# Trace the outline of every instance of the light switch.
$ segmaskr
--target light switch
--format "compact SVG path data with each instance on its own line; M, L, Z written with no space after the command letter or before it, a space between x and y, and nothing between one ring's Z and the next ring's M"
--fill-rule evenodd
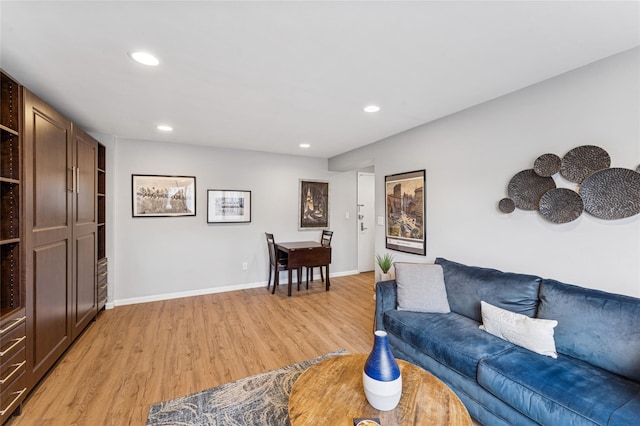
M348 220L350 219L350 214L347 210L347 212L345 212L345 219Z
M378 218L377 216L377 224L380 226L384 226L384 217L379 216Z

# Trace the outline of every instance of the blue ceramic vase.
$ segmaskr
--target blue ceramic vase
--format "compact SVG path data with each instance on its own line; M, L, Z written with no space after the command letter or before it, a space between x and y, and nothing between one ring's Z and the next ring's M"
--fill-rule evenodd
M384 331L379 330L375 332L373 348L365 363L363 374L363 383L365 394L369 403L375 408L382 411L388 411L394 409L399 402L402 391L402 379L399 367L390 349L388 341L388 334Z

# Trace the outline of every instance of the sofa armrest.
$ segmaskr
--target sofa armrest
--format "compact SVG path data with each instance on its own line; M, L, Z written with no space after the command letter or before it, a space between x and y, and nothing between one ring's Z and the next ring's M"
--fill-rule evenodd
M376 283L376 305L375 326L376 330L384 330L383 322L382 320L384 312L390 310L395 310L397 307L397 287L395 279L390 281L384 281Z

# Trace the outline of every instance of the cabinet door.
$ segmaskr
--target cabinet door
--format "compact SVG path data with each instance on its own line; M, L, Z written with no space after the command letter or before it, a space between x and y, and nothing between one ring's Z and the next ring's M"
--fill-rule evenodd
M24 93L25 116L24 137L24 196L26 252L25 264L27 320L27 363L30 387L36 384L72 342L72 294L70 282L73 276L71 251L73 246L71 216L73 201L73 186L74 180L71 123L25 88Z
M97 202L97 141L80 129L72 125L73 133L73 151L76 181L74 186L73 223L73 255L74 263L73 276L73 302L72 313L73 317L72 328L73 339L77 336L97 314L96 254Z

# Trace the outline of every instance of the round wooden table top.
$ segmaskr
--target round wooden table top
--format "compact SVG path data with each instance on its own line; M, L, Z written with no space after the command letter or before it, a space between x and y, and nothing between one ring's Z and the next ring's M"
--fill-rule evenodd
M398 407L389 411L378 411L369 404L364 393L362 374L368 354L351 354L332 357L312 365L298 378L291 391L288 409L291 426L316 425L353 426L353 418L379 418L382 426L409 425L443 425L472 426L472 421L466 409L454 392L432 374L417 366L401 360L397 360L402 376L402 394Z

